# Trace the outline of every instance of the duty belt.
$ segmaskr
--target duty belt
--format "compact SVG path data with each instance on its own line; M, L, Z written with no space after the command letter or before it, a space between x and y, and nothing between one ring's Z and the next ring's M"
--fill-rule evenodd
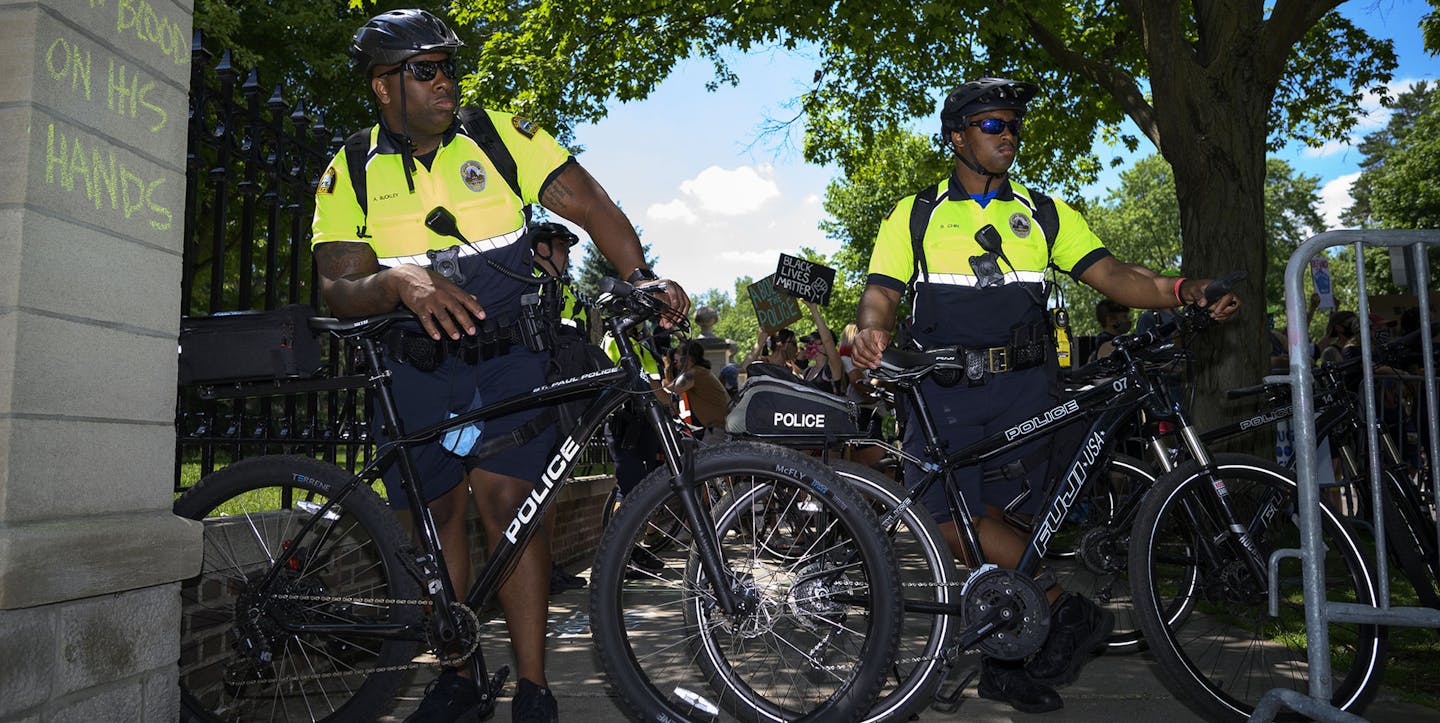
M996 374L1032 368L1045 362L1046 347L1044 342L1037 341L1028 344L959 350L964 354L966 375L972 385L983 382L985 372Z
M392 329L386 335L385 342L393 358L409 365L420 371L433 371L441 365L446 357L454 357L472 365L507 354L514 345L521 343L519 324L499 325L486 320L477 325L477 334L473 336L462 336L460 340L443 339L438 341L419 331L399 329Z

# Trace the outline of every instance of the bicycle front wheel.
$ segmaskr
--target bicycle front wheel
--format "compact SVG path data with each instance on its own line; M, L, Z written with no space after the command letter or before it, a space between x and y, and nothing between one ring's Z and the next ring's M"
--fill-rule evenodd
M1303 584L1299 560L1287 559L1280 565L1277 580L1280 616L1269 616L1269 559L1272 551L1299 548L1297 485L1280 466L1248 455L1217 455L1209 471L1192 460L1160 478L1139 512L1131 543L1131 577L1136 614L1166 687L1191 708L1209 720L1247 719L1262 696L1274 688L1286 688L1309 694L1309 672ZM1384 629L1374 625L1336 622L1328 625L1333 696L1332 705L1357 714L1376 692L1384 655ZM1326 594L1328 600L1373 605L1376 598L1373 576L1355 540L1331 509L1322 507ZM1247 530L1258 553L1248 554L1232 536L1230 522L1219 515L1215 482L1223 482L1235 521ZM1189 614L1176 619L1174 606L1190 606Z
M636 556L637 545L674 525L682 507L666 470L655 471L625 498L598 548L591 589L592 635L602 661L622 700L644 720L712 719L722 708L741 721L854 721L869 708L891 663L902 616L893 551L868 506L816 460L776 447L747 441L699 450L694 459L695 481L703 489L731 491L715 506L714 521L724 524L715 535L729 578L723 582L745 603L746 611L729 616L718 609L710 578L703 572L694 534L678 535L658 554Z
M416 641L388 638L381 631L417 624L421 616L417 582L401 565L398 556L403 534L396 518L374 491L362 484L322 513L322 509L352 478L333 466L305 457L271 456L245 459L206 477L174 503L175 515L204 522L202 569L197 577L181 583L182 637L179 667L182 703L189 716L202 721L370 720L389 709L416 648ZM295 552L277 571L275 561L288 551Z

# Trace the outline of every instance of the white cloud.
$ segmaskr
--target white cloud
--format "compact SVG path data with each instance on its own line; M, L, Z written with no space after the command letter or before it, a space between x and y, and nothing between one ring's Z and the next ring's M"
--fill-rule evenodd
M652 204L646 208L645 214L648 219L659 221L678 221L689 224L693 224L698 220L695 214L682 199L675 199L668 202Z
M1309 158L1323 158L1343 152L1353 147L1355 140L1348 138L1343 141L1329 141L1317 148L1307 146L1302 151L1302 156Z
M1381 129L1388 124L1393 113L1391 109L1381 105L1379 89L1371 89L1364 92L1360 101L1357 122L1349 136L1343 140L1327 142L1318 148L1305 148L1302 152L1303 156L1313 158L1323 158L1347 151L1355 147L1364 136ZM1404 78L1387 85L1392 99L1409 90L1419 80L1414 78Z
M651 201L644 209L643 239L658 257L657 272L674 279L694 295L714 287L730 293L738 277L762 278L774 272L781 252L795 255L803 245L831 254L839 245L823 237L817 226L824 214L821 194L816 191L826 180L805 178L815 173L763 163L727 168L712 164L677 185L668 199Z
M747 265L759 269L776 266L778 262L778 254L788 252L793 255L796 251L792 249L766 249L755 251L723 251L717 256L720 260ZM773 267L768 270L773 271Z
M775 180L775 171L768 163L757 166L742 166L729 170L714 166L707 167L695 177L681 183L679 189L687 201L710 213L727 216L739 216L757 211L769 201L780 196L780 190Z
M1338 177L1323 185L1320 190L1321 204L1321 211L1328 229L1338 228L1340 224L1340 214L1354 203L1350 193L1351 186L1360 175L1359 171Z

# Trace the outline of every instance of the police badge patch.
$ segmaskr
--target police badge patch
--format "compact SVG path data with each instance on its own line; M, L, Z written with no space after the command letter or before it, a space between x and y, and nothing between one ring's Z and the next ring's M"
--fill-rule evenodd
M1027 238L1031 230L1031 219L1022 213L1016 212L1011 215L1009 219L1009 226L1013 233L1019 238Z
M474 160L468 160L460 167L460 173L463 181L467 188L474 192L482 191L485 188L487 179L485 171L482 165Z
M325 172L317 185L316 192L317 195L324 194L332 194L337 175L334 167L329 167Z
M512 116L512 124L516 130L528 139L532 139L538 130L538 126L533 122L525 118L517 116Z

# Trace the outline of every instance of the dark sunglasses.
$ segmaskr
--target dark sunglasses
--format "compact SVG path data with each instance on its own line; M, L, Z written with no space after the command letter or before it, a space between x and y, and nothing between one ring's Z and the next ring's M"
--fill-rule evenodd
M448 59L441 61L415 61L404 63L398 67L379 75L382 77L398 73L404 70L409 69L410 73L417 81L426 82L433 80L437 72L442 72L448 78L452 80L457 77L457 68L454 59Z
M1022 119L1017 118L1009 121L1005 121L997 118L988 118L980 120L968 122L968 126L972 126L979 127L982 133L990 135L1000 135L1007 127L1016 137L1021 134L1023 123Z

